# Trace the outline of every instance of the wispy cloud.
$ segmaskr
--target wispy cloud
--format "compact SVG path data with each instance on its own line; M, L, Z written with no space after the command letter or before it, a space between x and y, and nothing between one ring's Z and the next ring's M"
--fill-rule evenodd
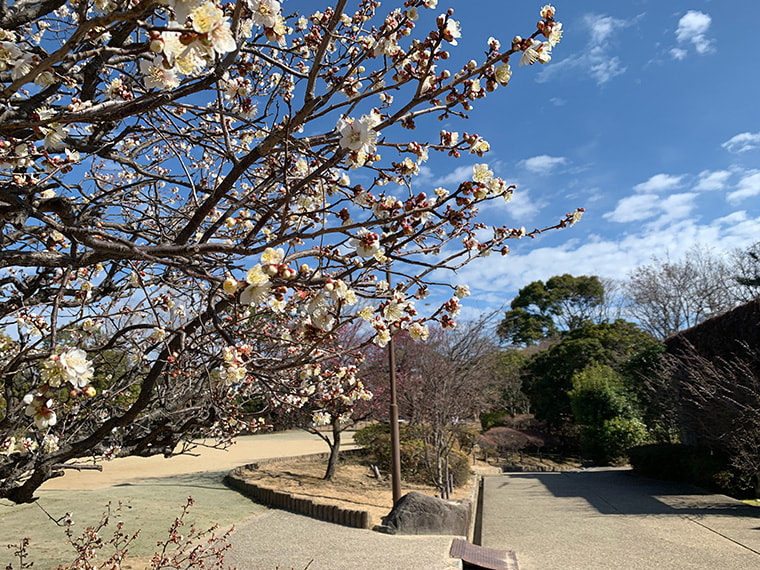
M554 157L547 155L540 155L520 161L518 165L532 172L536 173L547 174L556 168L565 164L568 160L564 157Z
M727 198L729 202L738 202L744 199L760 195L760 172L756 171L751 171L739 181L736 190L728 194Z
M715 43L714 39L708 37L708 32L712 21L710 16L706 13L694 10L690 10L680 18L675 34L679 47L671 49L671 54L675 59L682 60L687 56L688 52L684 47L691 43L698 54L703 55L715 51Z
M655 209L659 197L655 194L639 194L620 199L614 211L606 213L602 216L611 221L621 223L625 223L650 219L656 215Z
M654 221L654 227L666 227L680 220L687 218L691 216L697 204L696 198L698 194L690 192L684 193L673 194L658 202L655 210L659 213L659 217Z
M731 175L731 171L722 170L717 171L702 171L699 175L699 181L693 190L700 191L709 191L722 190L726 188L728 180Z
M478 299L487 299L486 293L501 293L495 297L500 302L507 300L520 288L535 280L545 280L554 275L569 273L575 275L595 275L616 279L623 279L636 267L651 261L653 256L679 258L694 244L709 244L717 249L727 251L737 248L743 248L757 240L757 226L760 222L760 217L750 217L742 210L724 217L715 219L707 223L700 223L689 217L677 219L665 229L651 225L640 226L641 230L627 234L620 239L610 239L597 235L583 235L582 239L567 236L562 244L553 247L539 246L537 242L523 253L514 252L505 257L494 255L474 262L458 272L458 277L462 283L467 283ZM678 236L678 239L664 240L663 235ZM582 227L582 223L568 231L573 232Z
M536 79L540 84L549 81L553 76L562 74L567 71L575 72L580 71L595 80L598 85L604 85L616 77L626 72L627 68L619 57L612 54L613 44L619 31L632 25L637 21L639 17L625 20L606 15L587 14L583 20L589 34L589 39L586 49L580 54L569 54L559 61L551 63L541 70Z
M684 176L660 173L652 176L644 182L638 184L633 187L635 194L619 200L614 210L604 214L603 218L613 222L621 223L638 222L646 220L655 220L658 225L668 224L676 220L690 215L694 205L694 199L698 195L692 192L674 194L662 196L668 192L682 187Z
M684 176L675 176L661 173L651 177L645 182L636 185L632 188L638 192L646 193L661 192L675 189L681 186L681 182Z
M526 222L532 221L542 208L542 202L536 199L530 190L518 187L514 193L513 197L509 203L503 204L511 219L518 221Z
M721 145L722 147L730 152L740 153L755 149L760 146L760 132L755 133L745 132L736 135Z
M434 179L433 183L438 186L457 186L464 181L472 178L473 170L473 165L462 165L446 175Z
M591 45L604 45L617 30L627 27L631 23L609 16L587 14L584 18L584 23L589 27L591 34Z

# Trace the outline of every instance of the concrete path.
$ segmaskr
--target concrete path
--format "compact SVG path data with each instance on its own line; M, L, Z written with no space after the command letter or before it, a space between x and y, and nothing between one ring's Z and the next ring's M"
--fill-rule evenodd
M429 570L453 570L461 567L461 561L449 558L448 554L454 536L391 536L368 530L350 528L320 521L279 510L269 510L237 525L231 541L233 546L225 561L240 570L290 570Z
M484 479L482 546L515 551L520 570L665 569L688 569L755 570L760 568L760 509L722 495L706 494L691 486L640 478L627 469L596 469L569 473L519 473L489 476Z

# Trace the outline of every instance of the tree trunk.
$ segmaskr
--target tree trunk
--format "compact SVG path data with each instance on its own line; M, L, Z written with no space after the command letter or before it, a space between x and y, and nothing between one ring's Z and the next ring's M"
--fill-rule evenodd
M332 481L335 474L339 458L341 438L341 428L339 419L336 415L331 421L333 438L330 447L330 455L328 460L328 464L326 472L324 476L324 480Z

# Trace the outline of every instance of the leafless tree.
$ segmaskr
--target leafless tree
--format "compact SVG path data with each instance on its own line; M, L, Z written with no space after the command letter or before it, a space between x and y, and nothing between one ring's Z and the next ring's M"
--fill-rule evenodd
M756 242L747 248L737 249L732 252L729 257L729 261L731 269L731 279L737 283L737 292L739 299L743 302L747 302L760 297L760 242Z
M494 335L488 333L488 323L486 319L466 325L457 331L447 333L438 329L431 333L432 337L425 343L408 344L400 350L401 358L398 362L398 374L403 377L399 387L399 411L412 425L420 426L427 445L426 461L434 484L445 494L448 475L449 457L459 438L465 422L492 406L499 398L498 386L499 378L497 366L499 354L498 348L493 341Z
M726 453L732 464L746 479L756 492L760 491L760 354L756 348L741 343L736 346L733 354L721 356L706 356L686 341L676 353L668 354L665 359L665 372L675 384L680 399L677 409L682 437L686 443L701 445Z
M711 317L730 309L739 303L735 283L730 280L731 271L727 261L706 247L694 247L681 259L676 261L654 257L652 263L637 268L630 273L625 289L628 300L627 311L646 331L659 338L665 338L679 331L693 326Z

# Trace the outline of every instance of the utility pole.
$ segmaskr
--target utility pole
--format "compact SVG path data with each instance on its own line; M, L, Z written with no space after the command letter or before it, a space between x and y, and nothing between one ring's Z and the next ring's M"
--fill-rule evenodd
M400 447L400 437L398 407L397 403L396 368L394 342L394 337L392 333L388 345L389 378L390 384L390 409L391 439L391 471L393 504L395 508L401 496L401 470ZM386 268L386 280L391 291L391 283L390 260Z

